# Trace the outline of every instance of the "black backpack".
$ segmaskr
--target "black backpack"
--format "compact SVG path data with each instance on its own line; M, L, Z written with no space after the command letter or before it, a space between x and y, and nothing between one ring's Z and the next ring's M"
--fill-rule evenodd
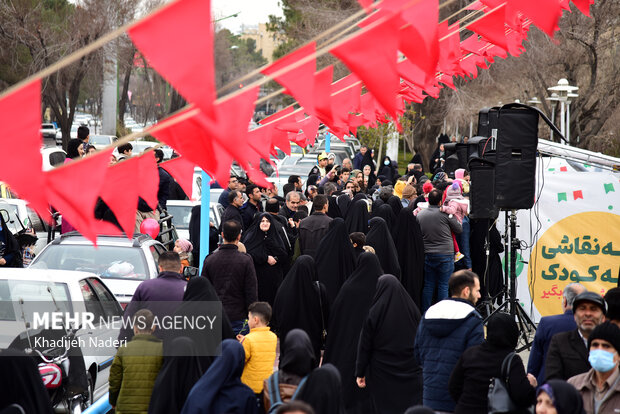
M278 371L277 371L269 377L267 384L267 390L269 394L271 405L269 411L267 411L267 414L273 414L277 412L278 407L283 404L281 397L279 388ZM296 399L298 393L304 384L307 378L306 375L300 382L291 399L291 401Z

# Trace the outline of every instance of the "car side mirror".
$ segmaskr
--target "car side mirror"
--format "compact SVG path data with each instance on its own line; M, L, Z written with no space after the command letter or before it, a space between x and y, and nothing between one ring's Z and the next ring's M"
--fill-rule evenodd
M186 266L183 270L183 276L188 279L199 276L199 269L195 267L190 266Z

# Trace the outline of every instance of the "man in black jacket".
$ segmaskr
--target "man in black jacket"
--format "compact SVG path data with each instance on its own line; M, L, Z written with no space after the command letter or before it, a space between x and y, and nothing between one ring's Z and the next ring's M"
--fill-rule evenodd
M246 189L246 195L248 196L248 200L245 202L241 208L241 214L243 221L243 229L247 230L251 224L256 213L262 212L261 195L262 194L259 187L253 184L249 184Z
M567 380L574 376L588 371L591 367L588 361L588 354L587 341L594 328L604 322L606 311L606 303L600 295L594 292L583 292L576 297L573 304L573 312L577 328L571 331L559 333L553 336L549 348L545 365L546 381L550 379L558 379Z
M225 209L221 217L221 222L220 231L223 231L223 223L232 220L237 221L243 227L243 221L240 208L244 205L242 193L236 190L231 190L228 196L228 200L229 204Z
M314 208L314 212L308 217L302 220L301 221L299 227L299 245L301 254L314 256L321 240L328 230L332 219L326 215L329 207L328 201L326 195L317 195L314 200L313 204Z
M233 220L222 223L222 235L224 242L217 250L205 259L201 276L206 277L212 284L222 303L223 310L231 322L231 326L235 334L241 333L247 315L249 304L257 301L257 280L253 260L248 254L239 252L238 245L241 235L241 224Z

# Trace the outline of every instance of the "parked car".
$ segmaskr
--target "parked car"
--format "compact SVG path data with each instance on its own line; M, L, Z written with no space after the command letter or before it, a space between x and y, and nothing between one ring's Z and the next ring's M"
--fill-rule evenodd
M50 123L43 123L40 131L41 131L43 138L55 138L56 136L56 128L54 124Z
M93 135L91 134L89 138L89 144L94 146L97 150L100 150L108 146L113 144L115 140L116 142L117 137L113 135Z
M61 148L55 147L46 147L41 149L42 161L42 167L43 171L48 171L60 165L64 164L67 155L65 151Z
M115 341L118 335L122 308L102 280L92 273L28 268L24 269L0 269L0 348L12 347L28 351L42 363L39 367L43 379L46 375L44 368L58 370L57 381L67 381L66 372L72 369L67 356L67 348L48 341L67 337L78 338L72 341L70 346L78 346L83 358L88 388L84 394L68 397L68 392L62 392L62 383L57 387L47 387L57 411L68 411L69 405L78 402L79 412L107 393L110 367L116 352ZM66 329L35 329L34 311L43 316L49 312L94 313L93 329L88 326L76 326L66 319L62 317ZM111 323L100 323L102 319ZM43 364L48 361L53 363Z
M167 250L160 242L142 234L134 234L132 241L123 236L98 236L96 248L88 239L76 232L71 232L62 235L47 245L35 258L29 268L34 268L87 271L96 274L104 280L123 307L130 301L138 285L144 280L156 278L158 274L157 264L160 255Z
M46 219L40 216L36 211L29 207L27 201L21 199L7 198L0 198L0 211L3 215L10 231L16 236L23 233L34 235L37 239L33 249L24 251L24 264L27 265L33 257L37 255L51 240L48 238L50 226Z

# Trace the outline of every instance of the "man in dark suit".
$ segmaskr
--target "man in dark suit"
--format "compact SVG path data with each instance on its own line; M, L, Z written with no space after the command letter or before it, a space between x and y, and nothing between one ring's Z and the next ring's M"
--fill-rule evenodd
M546 377L545 381L552 379L558 379L567 380L574 376L588 371L591 367L588 361L588 350L587 345L588 337L595 327L604 322L607 308L604 300L598 293L585 291L575 298L573 306L574 319L578 329L556 334L552 339L550 344L545 365Z
M538 384L543 384L545 377L545 361L547 353L552 337L557 333L575 330L576 326L572 309L575 297L580 294L586 291L585 287L579 283L571 283L564 287L562 294L562 308L564 313L541 318L537 328L529 358L527 372L532 374L537 378Z

